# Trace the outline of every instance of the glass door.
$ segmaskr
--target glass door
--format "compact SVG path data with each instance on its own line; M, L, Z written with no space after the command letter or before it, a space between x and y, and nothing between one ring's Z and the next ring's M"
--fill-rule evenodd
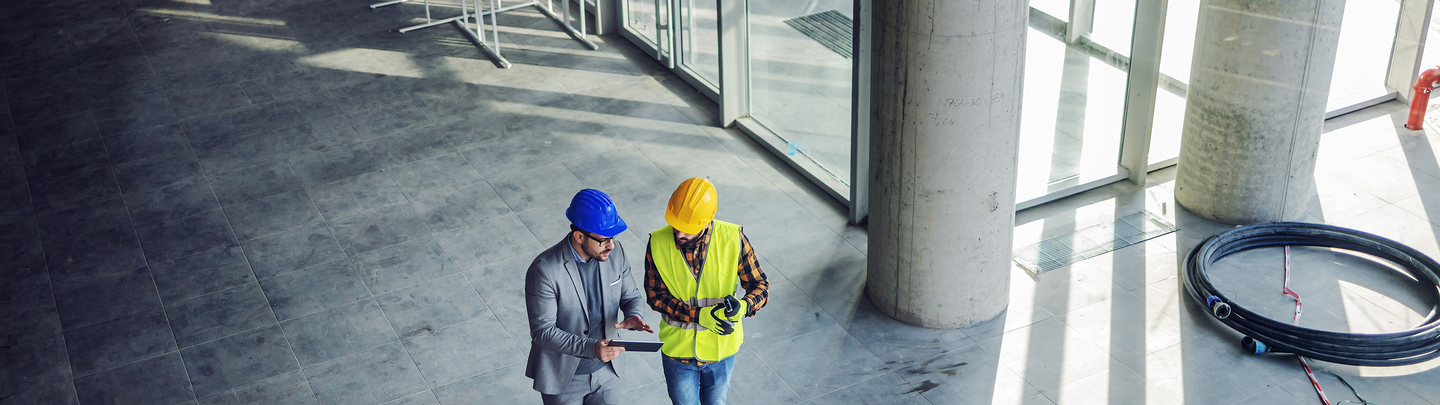
M1072 3L1073 9L1093 10L1087 13L1073 13L1075 18L1067 22L1066 33L1057 32L1054 27L1032 18L1026 46L1019 166L1017 177L1017 200L1024 208L1056 195L1062 196L1124 178L1124 173L1119 164L1131 49L1131 32L1135 19L1134 1L1100 0ZM1046 14L1058 13L1058 4L1055 10L1036 9Z
M786 155L812 161L840 183L848 184L850 179L852 144L852 110L853 2L846 0L826 2L779 0L748 0L749 113L751 117L784 142Z
M674 71L679 76L714 101L719 102L719 40L717 0L622 0L623 36Z

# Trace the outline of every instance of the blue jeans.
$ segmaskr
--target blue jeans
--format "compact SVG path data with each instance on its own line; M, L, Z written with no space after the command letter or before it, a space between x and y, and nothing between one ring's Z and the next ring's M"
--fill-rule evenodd
M723 360L705 365L698 365L683 363L665 356L662 361L669 395L674 405L725 405L734 363L734 355Z

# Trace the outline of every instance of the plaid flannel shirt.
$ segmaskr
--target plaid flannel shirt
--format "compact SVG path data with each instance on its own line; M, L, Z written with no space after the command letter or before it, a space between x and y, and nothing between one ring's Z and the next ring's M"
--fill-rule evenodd
M668 289L661 277L656 266L648 242L645 257L645 287L650 307L676 321L693 323L698 321L698 308L689 305L673 296ZM740 230L741 249L738 270L739 281L747 292L744 298L748 305L747 317L752 316L768 302L768 280L748 239ZM710 228L706 227L689 245L685 245L676 240L676 246L680 248L693 275L698 278L702 271L710 240ZM674 359L685 363L702 365L708 363L694 359Z

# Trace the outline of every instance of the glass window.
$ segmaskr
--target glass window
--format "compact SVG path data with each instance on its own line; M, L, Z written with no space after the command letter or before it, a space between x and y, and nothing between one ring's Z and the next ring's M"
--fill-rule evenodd
M1151 134L1150 149L1148 155L1149 164L1156 164L1178 157L1184 119L1185 101L1199 12L1200 0L1170 0L1167 6L1167 15L1161 55L1160 68L1161 77L1156 94L1155 113Z
M712 0L681 0L682 5L681 56L681 64L717 88L719 84L719 43L717 2Z
M1027 40L1017 193L1017 201L1024 202L1053 192L1117 175L1128 73L1106 50L1080 44L1066 44L1051 32L1042 32L1032 25ZM1096 26L1108 24L1130 26L1134 19L1134 8L1128 7L1097 7ZM1101 45L1112 52L1129 55L1130 43L1126 32L1125 40Z
M627 5L626 16L626 25L634 32L652 43L657 45L661 44L661 34L659 28L662 24L662 18L669 18L656 11L663 8L658 0L625 0Z
M1399 2L1392 0L1354 0L1345 2L1345 9L1341 24L1340 40L1330 87L1328 109L1333 110L1385 95L1385 84L1399 13Z
M811 159L843 183L848 184L850 177L851 135L851 55L853 24L851 1L799 2L788 0L751 0L748 4L749 12L750 115L789 144L792 154Z

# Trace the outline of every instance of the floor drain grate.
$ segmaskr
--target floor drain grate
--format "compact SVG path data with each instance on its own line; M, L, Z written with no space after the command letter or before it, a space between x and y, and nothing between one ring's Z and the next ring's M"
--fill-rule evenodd
M822 12L785 20L786 24L815 40L827 48L847 59L851 58L853 42L853 21L848 17L835 10L828 10Z
M1028 272L1035 275L1062 267L1167 234L1179 230L1174 224L1148 211L1143 211L1117 218L1113 221L1096 225L1063 235L1049 238L1037 243L1017 249L1013 255L1013 260Z

